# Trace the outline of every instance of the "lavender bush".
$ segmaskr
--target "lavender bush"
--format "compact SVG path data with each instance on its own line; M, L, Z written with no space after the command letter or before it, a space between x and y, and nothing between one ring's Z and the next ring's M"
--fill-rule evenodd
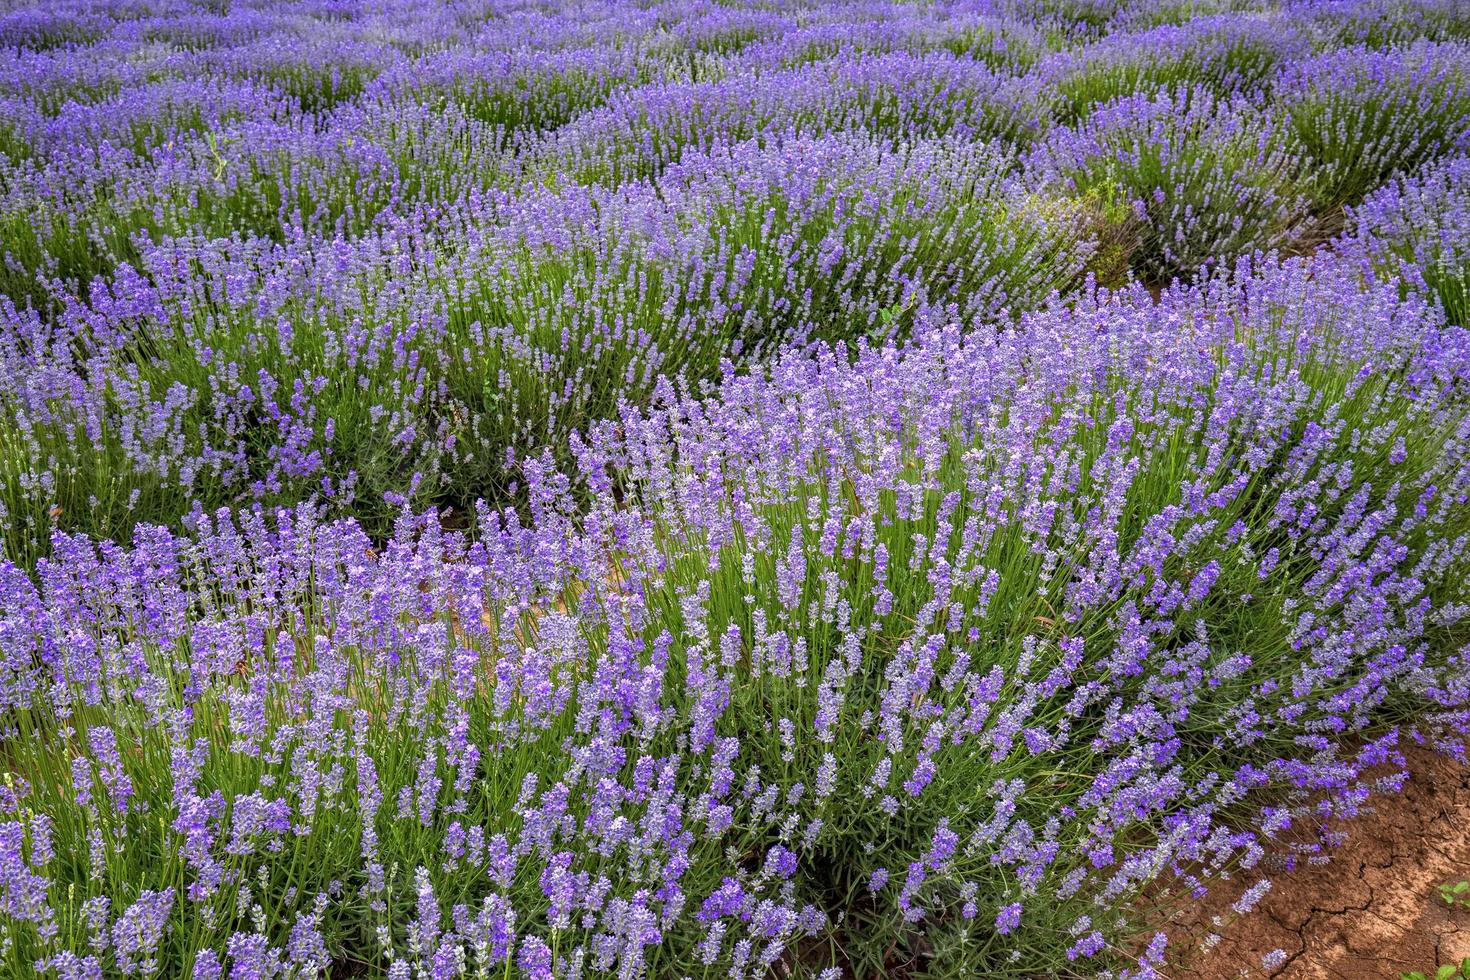
M616 184L654 176L688 151L707 151L720 143L763 141L787 132L864 131L893 141L951 136L977 140L1000 139L1024 141L1041 128L1044 114L1038 80L1001 74L976 61L942 51L915 55L906 52L862 56L784 70L770 75L734 75L713 81L681 81L641 87L551 133L544 145L528 150L529 166L547 181Z
M1244 915L1283 866L1322 859L1357 808L1399 788L1410 743L1464 757L1470 708L1470 334L1466 334L1465 135L1470 129L1466 18L1447 0L779 0L773 3L335 0L21 0L0 13L0 976L56 978L536 978L1162 977L1172 971L1168 909L1242 876Z
M1058 115L1066 121L1075 123L1099 106L1122 97L1198 85L1222 95L1242 94L1259 98L1284 62L1310 54L1308 38L1279 16L1223 15L1197 18L1180 25L1165 25L1135 33L1118 33L1075 51L1061 52L1039 70L1058 75L1053 87L1059 100Z
M1398 171L1411 170L1439 157L1464 150L1470 137L1470 66L1465 45L1422 42L1384 52L1351 47L1290 66L1281 82L1281 94L1295 146L1307 161L1307 183L1319 213L1357 200Z
M1341 246L1346 253L1360 249L1377 273L1439 300L1450 323L1470 326L1470 159L1461 157L1444 162L1418 177L1396 180L1373 194L1351 214L1356 227L1350 240Z
M1422 39L1445 41L1470 37L1470 12L1454 0L1400 0L1396 3L1377 0L1330 0L1326 3L1305 0L1290 4L1291 9L1321 35L1326 45L1363 45L1383 50Z
M1161 94L1128 96L1094 109L1082 126L1054 131L1043 146L1029 155L1028 165L1041 185L1078 198L1094 208L1122 246L1127 266L1146 281L1161 283L1255 248L1281 245L1304 213L1304 204L1292 178L1298 167L1277 122L1239 96L1224 101L1203 88L1193 86Z

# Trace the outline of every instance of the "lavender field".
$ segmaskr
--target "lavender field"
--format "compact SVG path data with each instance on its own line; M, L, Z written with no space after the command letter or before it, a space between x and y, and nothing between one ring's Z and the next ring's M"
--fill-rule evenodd
M1362 806L1393 807L1412 745L1465 757L1470 719L1470 3L1438 0L0 0L0 978L762 979L1172 977L1169 913L1225 881L1251 884L1218 927L1249 913L1281 869L1322 860Z

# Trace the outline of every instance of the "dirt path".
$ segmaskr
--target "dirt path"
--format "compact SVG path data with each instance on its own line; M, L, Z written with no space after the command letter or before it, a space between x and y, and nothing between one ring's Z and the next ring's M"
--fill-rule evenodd
M1234 917L1228 908L1254 877L1219 889L1201 908L1191 909L1173 931L1171 964L1162 971L1171 980L1223 980L1242 977L1299 980L1397 980L1403 971L1420 970L1432 976L1434 967L1470 956L1470 910L1446 908L1437 895L1438 884L1470 878L1470 767L1425 750L1408 752L1411 777L1400 795L1376 799L1376 808L1343 826L1350 839L1332 853L1330 864L1274 873L1272 887L1255 911L1221 928L1211 920L1217 916ZM1286 951L1283 964L1263 966L1263 957L1277 949ZM1201 949L1208 935L1219 928L1223 936L1212 950Z

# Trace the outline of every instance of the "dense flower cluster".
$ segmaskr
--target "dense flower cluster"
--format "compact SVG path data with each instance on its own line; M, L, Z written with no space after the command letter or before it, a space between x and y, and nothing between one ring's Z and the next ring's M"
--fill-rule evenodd
M1160 910L1228 875L1247 883L1232 914L1249 914L1282 863L1317 860L1364 801L1399 787L1410 742L1462 756L1470 726L1470 10L1452 0L877 0L650 3L67 0L0 11L0 975L103 978L633 978L1161 976L1171 951Z
M1354 213L1355 231L1352 240L1342 246L1347 252L1360 251L1378 274L1399 280L1440 302L1450 323L1470 326L1470 158L1452 158L1416 177L1395 180L1370 196Z
M569 433L647 395L659 375L699 385L781 348L822 341L904 336L923 310L944 307L957 322L1008 320L1085 281L1166 283L1247 254L1337 232L1341 205L1353 203L1398 172L1468 148L1470 15L1453 3L1402 0L1338 3L949 0L938 5L785 3L753 10L686 0L646 6L383 5L364 11L331 2L204 6L74 0L0 16L0 337L7 430L0 461L0 531L9 554L32 565L55 527L123 537L140 521L172 523L192 505L292 504L310 496L384 534L400 500L467 511L474 501L519 498L518 460L550 447L564 458Z
M1470 50L1460 43L1421 42L1380 53L1366 48L1346 48L1289 66L1281 82L1281 95L1295 146L1300 150L1309 189L1320 206L1328 207L1357 200L1397 172L1470 146Z
M1241 96L1223 102L1204 87L1183 87L1157 95L1129 95L1096 108L1081 127L1056 129L1031 157L1030 171L1101 208L1117 225L1133 233L1129 266L1156 281L1261 247L1275 247L1286 241L1306 210L1290 176L1296 164L1277 135L1276 123Z

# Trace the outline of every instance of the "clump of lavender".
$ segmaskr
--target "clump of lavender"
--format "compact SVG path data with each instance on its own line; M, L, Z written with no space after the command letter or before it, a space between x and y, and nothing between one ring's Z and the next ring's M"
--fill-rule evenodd
M1223 97L1238 94L1260 98L1282 63L1310 54L1309 40L1281 17L1229 14L1192 19L1181 25L1165 25L1134 33L1113 34L1095 43L1056 55L1037 70L1056 77L1049 89L1054 93L1059 118L1070 124L1085 118L1094 108L1122 97L1201 85Z
M1226 15L1270 15L1276 13L1281 5L1265 0L1144 0L1128 4L1117 13L1110 25L1114 31L1136 31L1164 25L1183 25L1197 19L1208 19Z
M7 11L0 19L0 47L37 51L83 46L101 39L109 23L105 17L84 9L63 10L16 9Z
M1294 151L1303 159L1303 176L1317 214L1329 215L1342 205L1354 203L1397 173L1411 171L1439 157L1470 148L1470 57L1462 45L1424 42L1383 52L1362 48L1348 48L1287 66L1277 88Z
M525 200L507 209L513 219L450 269L444 288L451 356L444 367L455 441L453 468L472 487L492 487L504 478L506 449L523 458L548 445L561 448L576 428L650 395L660 374L692 383L717 377L723 361L750 364L779 349L852 336L903 336L918 311L935 308L991 317L1032 306L1077 282L1088 248L1074 210L1038 200L1003 175L1010 166L1003 151L956 141L920 143L896 150L874 140L834 135L815 140L789 135L765 146L753 141L685 154L656 180L617 189L573 188Z
M670 70L667 62L639 50L576 47L554 51L517 49L485 51L448 48L411 61L401 61L375 79L366 89L364 101L392 107L403 99L435 105L443 101L461 107L468 117L513 133L550 130L601 104L620 89L652 81Z
M1459 157L1433 166L1417 176L1397 179L1369 196L1360 206L1350 209L1351 233L1338 247L1348 254L1362 254L1379 275L1398 280L1438 300L1449 322L1463 326L1470 325L1470 158Z
M1449 41L1470 37L1470 12L1456 0L1330 0L1324 3L1313 0L1294 0L1287 9L1320 36L1324 45L1331 47L1360 45L1385 50L1411 43L1418 40Z
M165 129L167 146L148 150L147 144L165 139L136 127L125 137L143 143L140 153L111 151L111 133L95 138L90 121L80 113L53 137L57 144L40 163L21 170L0 187L0 227L6 228L6 260L0 284L16 300L50 315L65 297L84 293L95 277L111 277L119 265L139 266L145 247L173 238L267 237L282 242L295 238L361 237L392 224L398 213L432 201L458 199L496 184L504 171L504 133L457 110L404 102L343 107L335 115L336 127L323 133L297 119L219 119L206 125L187 121ZM168 92L153 93L162 102ZM117 109L101 107L111 117Z
M1003 0L998 7L1012 17L1047 33L1063 43L1084 43L1104 36L1116 19L1125 15L1130 5L1128 0L1036 0L1030 3L1019 0Z
M737 73L707 81L678 80L634 88L568 123L525 151L527 169L549 183L599 183L611 186L655 175L688 152L707 152L723 144L778 138L786 132L863 132L887 141L902 142L948 136L981 140L1025 140L1044 127L1039 79L996 72L980 62L938 50L914 55L904 51L887 54L859 55L761 74Z
M1129 269L1148 282L1165 283L1176 276L1190 276L1205 265L1227 263L1232 257L1285 241L1303 213L1303 203L1292 181L1298 164L1285 147L1285 135L1275 118L1254 108L1246 98L1221 98L1200 87L1159 94L1127 96L1097 109L1078 127L1056 130L1026 160L1034 180L1093 206L1116 240L1134 239L1126 257Z
M1039 31L1013 19L986 14L981 14L958 19L947 26L946 36L940 41L940 46L954 54L979 60L997 69L1007 70L1019 74L1030 69L1048 53L1050 49L1045 36Z

